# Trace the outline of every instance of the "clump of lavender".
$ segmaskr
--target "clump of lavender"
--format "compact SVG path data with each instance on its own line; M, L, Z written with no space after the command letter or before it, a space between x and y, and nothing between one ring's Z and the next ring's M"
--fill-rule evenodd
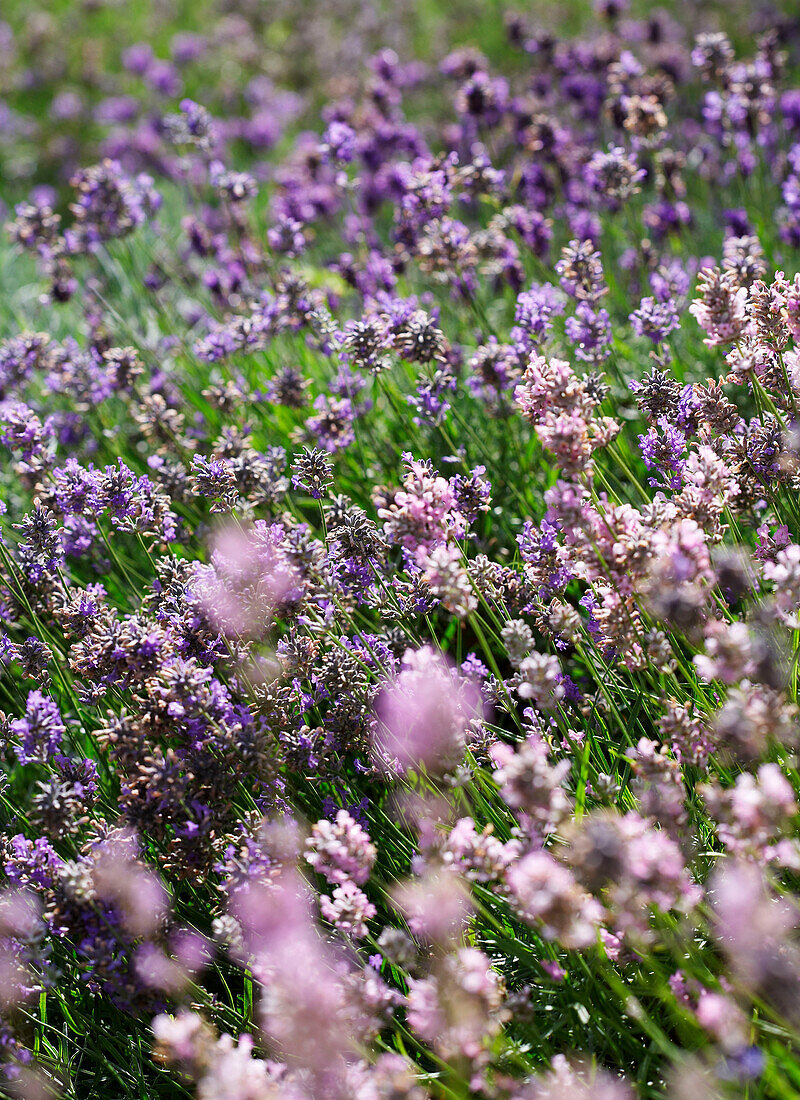
M0 24L0 153L7 206L0 250L0 734L0 1093L93 1095L105 1080L121 1095L419 1099L793 1095L800 1070L791 1037L797 1029L800 705L795 662L800 615L800 102L792 22L729 10L631 11L623 0L558 14L547 32L523 11L490 28L481 6L427 5L423 37L407 12L276 1L267 27L257 4L198 3L193 13L160 12L158 35L136 42L134 15L111 33L91 2L31 14L11 0Z

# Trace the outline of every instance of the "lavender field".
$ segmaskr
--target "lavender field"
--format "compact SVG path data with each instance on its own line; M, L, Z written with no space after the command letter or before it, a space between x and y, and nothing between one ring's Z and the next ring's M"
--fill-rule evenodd
M560 5L490 0L4 0L0 27L0 1095L38 1100L684 1100L800 1098L800 9L790 1L566 0Z

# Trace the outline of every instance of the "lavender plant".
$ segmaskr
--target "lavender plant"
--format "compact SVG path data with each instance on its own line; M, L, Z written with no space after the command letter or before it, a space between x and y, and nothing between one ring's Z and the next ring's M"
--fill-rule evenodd
M800 895L798 654L800 642L800 21L790 5L566 4L564 26L479 4L381 9L350 0L323 6L215 2L153 6L151 24L100 0L35 13L13 1L0 28L0 152L5 210L0 276L0 1095L196 1097L200 1100L534 1100L796 1096L800 1087Z

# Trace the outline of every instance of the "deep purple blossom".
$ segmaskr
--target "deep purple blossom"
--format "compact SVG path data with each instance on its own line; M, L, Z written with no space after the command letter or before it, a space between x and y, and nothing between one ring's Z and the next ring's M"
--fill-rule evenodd
M28 694L24 717L13 719L9 726L14 743L14 748L20 763L30 763L35 760L40 761L50 760L61 744L67 730L55 699L35 689Z

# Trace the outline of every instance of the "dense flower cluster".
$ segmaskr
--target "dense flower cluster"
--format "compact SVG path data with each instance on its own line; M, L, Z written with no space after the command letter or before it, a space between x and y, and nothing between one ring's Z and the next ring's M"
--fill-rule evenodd
M296 5L203 2L166 36L112 43L98 20L115 6L102 0L17 20L0 25L0 165L4 181L0 327L0 1092L23 1096L194 1095L200 1100L537 1100L794 1096L800 1076L799 817L800 419L800 21L734 2L712 19L704 4L629 16L625 0L598 0L580 35L547 32L526 14L479 5L461 29L431 0L438 33L422 48L404 12L384 24L362 0L311 5L314 34Z

